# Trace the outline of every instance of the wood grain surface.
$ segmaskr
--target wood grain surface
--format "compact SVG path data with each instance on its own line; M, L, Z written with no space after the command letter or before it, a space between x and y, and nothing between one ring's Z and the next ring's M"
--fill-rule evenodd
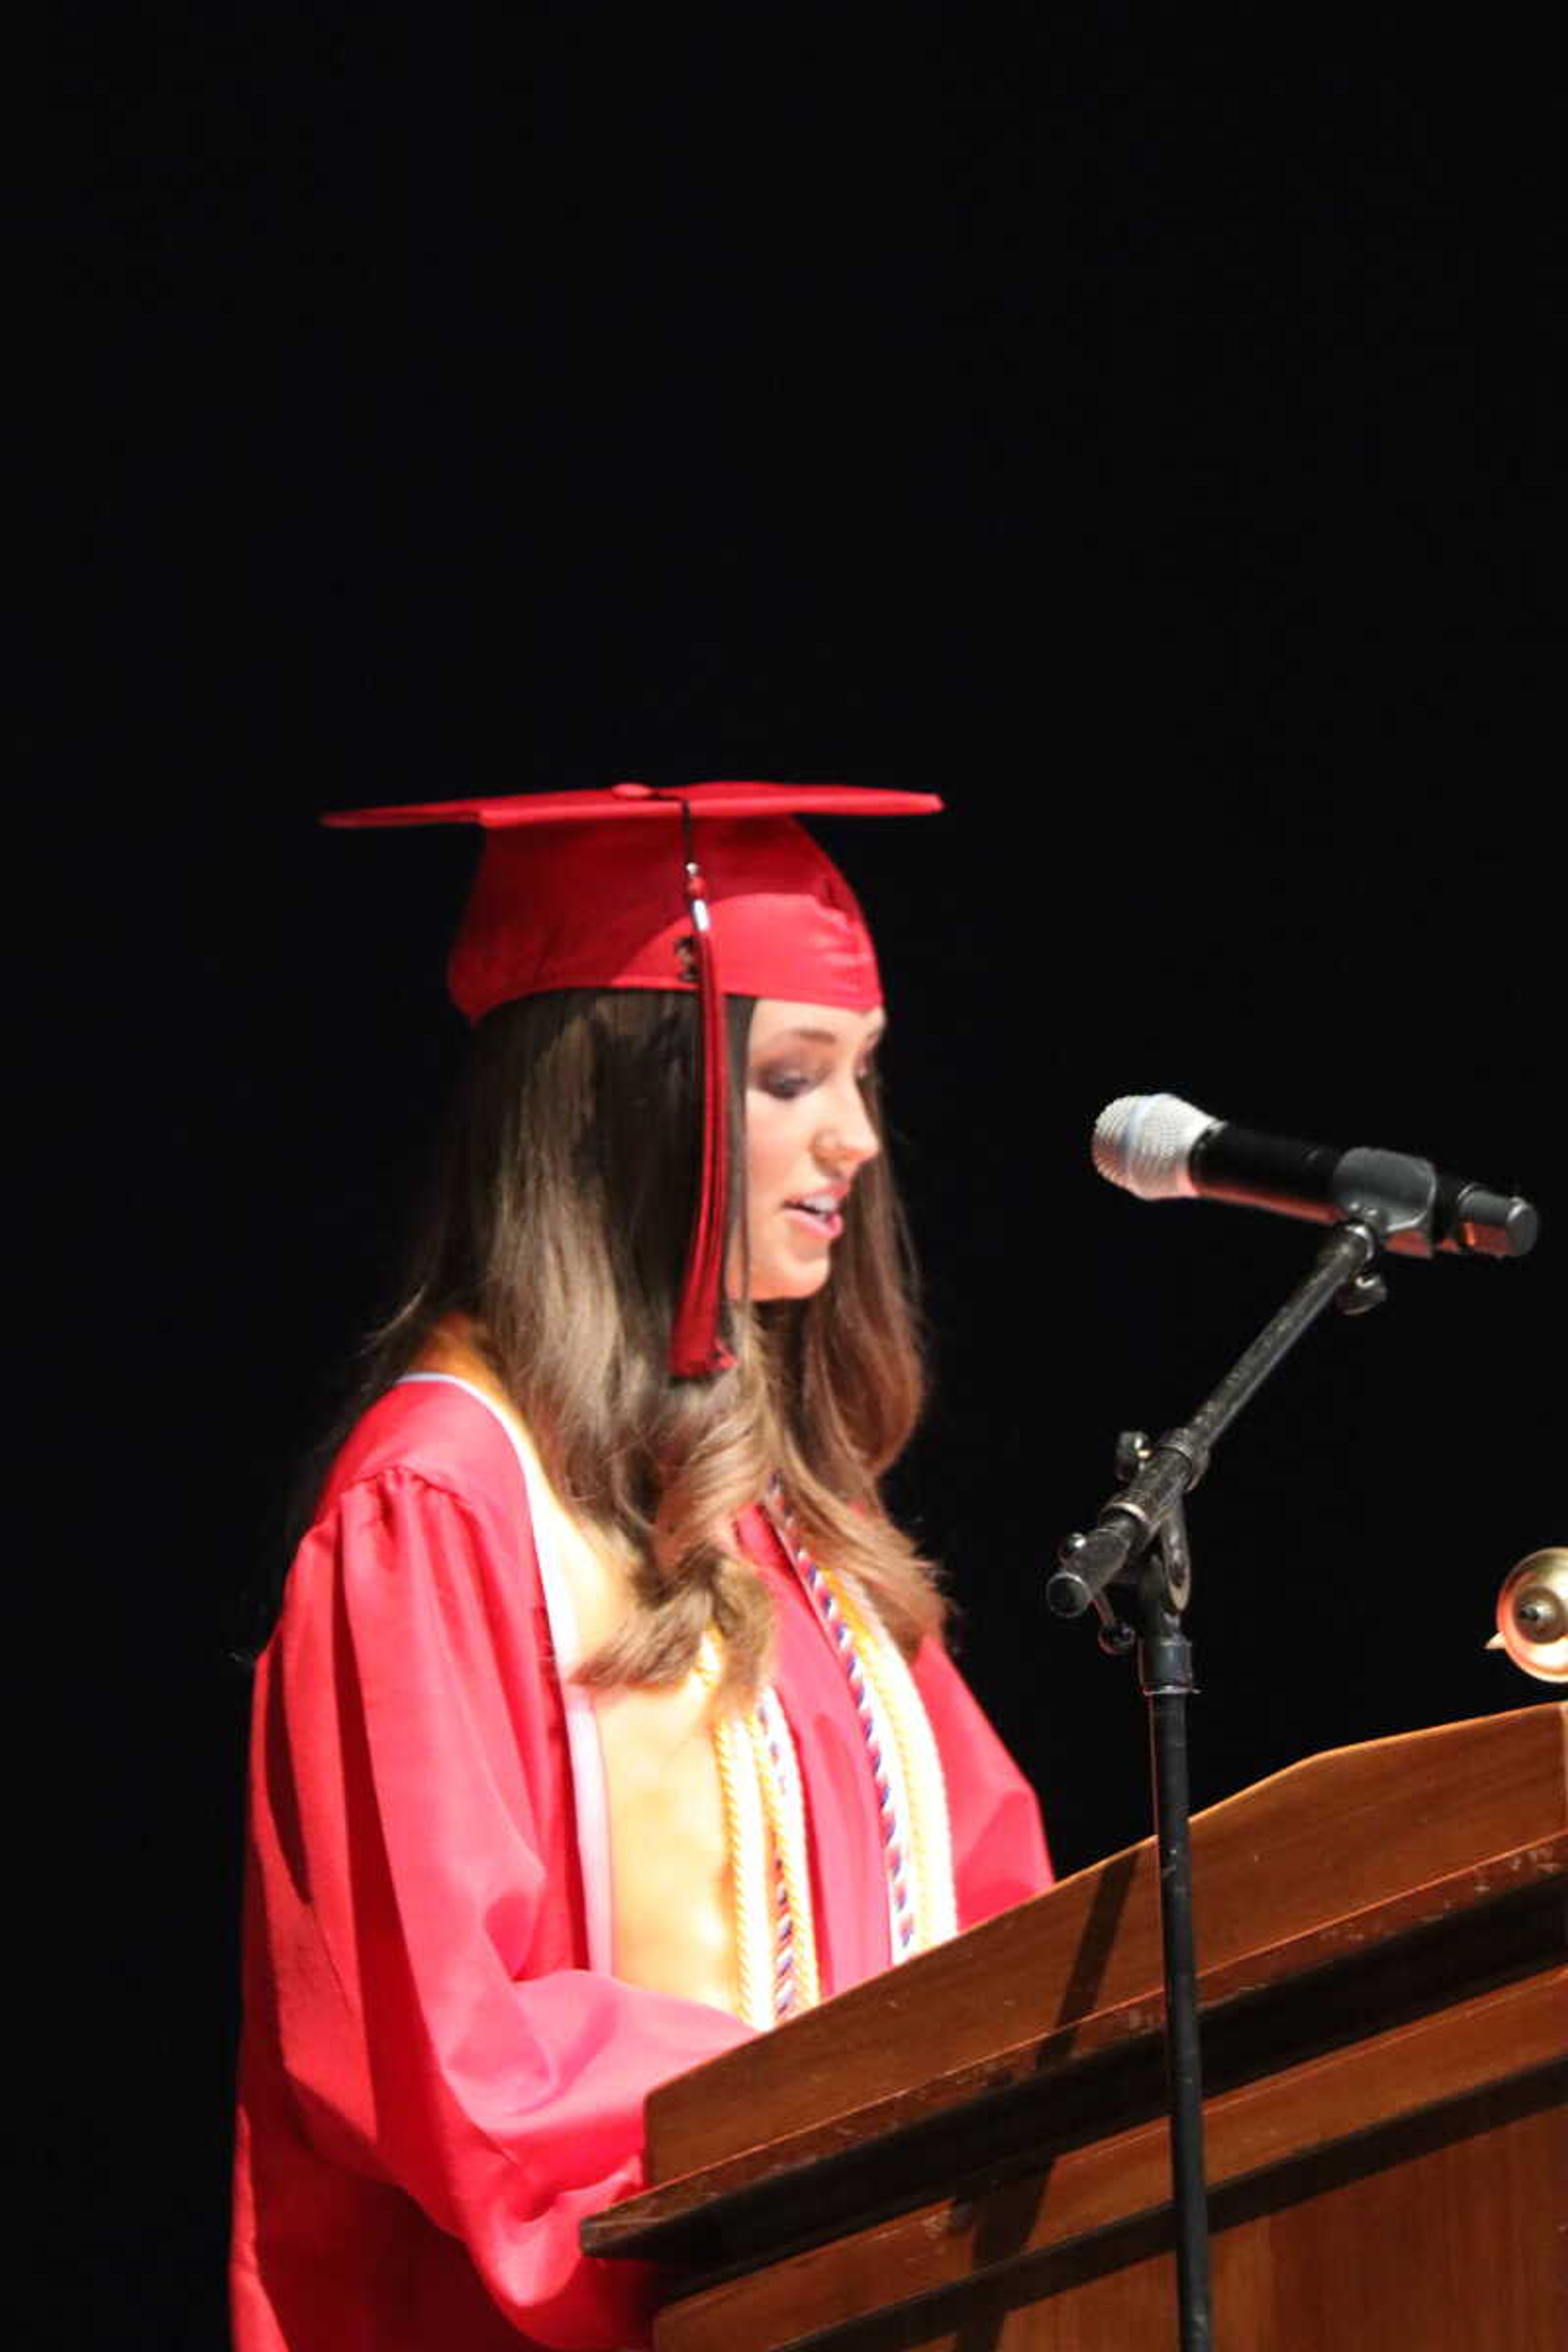
M1397 2334L1399 2352L1544 2352L1568 2341L1568 1708L1552 1703L1312 1759L1199 1816L1194 1825L1216 2342L1226 2352L1325 2352ZM1159 2347L1175 2342L1155 1857L1148 1843L668 2086L649 2104L651 2188L584 2228L590 2252L650 2255L666 2263L672 2294L656 2325L658 2352L918 2352Z
M1208 2160L1214 2233L1216 2342L1242 2352L1336 2352L1371 2326L1398 2334L1402 2352L1557 2352L1567 2311L1568 2137L1563 2126L1568 1973L1560 1969L1208 2103ZM787 2346L1009 2347L1151 2347L1174 2342L1167 2145L1163 2122L1112 2135L1037 2173L973 2199L942 2200L839 2241L829 2262L809 2252L667 2306L657 2324L657 2352L770 2352Z

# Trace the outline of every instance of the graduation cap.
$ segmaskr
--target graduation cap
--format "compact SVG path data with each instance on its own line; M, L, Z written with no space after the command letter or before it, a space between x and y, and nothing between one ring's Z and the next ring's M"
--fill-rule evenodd
M728 1065L722 1009L724 994L771 997L866 1013L882 1000L874 950L860 908L846 880L795 819L803 815L909 815L940 810L936 795L856 787L723 781L664 790L627 782L601 790L539 793L360 810L327 815L327 825L352 828L471 823L485 832L480 863L447 966L451 996L470 1023L505 1002L565 989L644 989L693 993L700 999L701 1171L697 1207L670 1345L670 1370L679 1377L706 1377L733 1364L720 1331L727 1219Z

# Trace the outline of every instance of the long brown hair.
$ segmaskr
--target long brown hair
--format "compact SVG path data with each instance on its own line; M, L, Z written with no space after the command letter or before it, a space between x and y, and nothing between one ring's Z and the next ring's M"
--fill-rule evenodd
M402 1303L373 1343L366 1390L374 1394L405 1370L439 1318L457 1310L476 1318L492 1370L528 1428L562 1503L624 1558L637 1606L579 1674L596 1685L672 1683L689 1671L709 1623L722 1635L730 1694L748 1696L766 1671L772 1616L763 1584L720 1535L779 1473L816 1558L859 1579L906 1649L941 1624L943 1606L930 1569L886 1515L878 1480L909 1439L922 1391L910 1250L885 1153L862 1169L847 1204L829 1283L813 1298L728 1308L736 1368L710 1380L675 1380L665 1363L695 1198L698 1130L695 1001L674 992L570 991L518 1001L489 1013L476 1032ZM732 1103L743 1104L752 999L728 1001ZM739 1108L730 1136L733 1232L744 1234L744 1160ZM869 1114L881 1129L874 1079L867 1081Z

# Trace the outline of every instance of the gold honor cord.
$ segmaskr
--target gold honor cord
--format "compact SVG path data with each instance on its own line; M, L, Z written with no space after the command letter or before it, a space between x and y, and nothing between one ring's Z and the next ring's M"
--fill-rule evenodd
M711 1726L722 1800L730 1874L740 2014L760 2031L818 2002L820 1994L804 1804L794 1742L776 1696L769 1687L748 1714L721 1714ZM722 1646L711 1627L702 1638L697 1673L711 1695L722 1674Z

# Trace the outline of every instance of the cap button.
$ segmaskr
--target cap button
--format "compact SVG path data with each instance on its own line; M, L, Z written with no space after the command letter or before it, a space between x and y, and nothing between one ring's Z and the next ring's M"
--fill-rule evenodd
M639 782L625 782L616 783L609 788L613 796L627 800L641 800L655 797L653 789Z

